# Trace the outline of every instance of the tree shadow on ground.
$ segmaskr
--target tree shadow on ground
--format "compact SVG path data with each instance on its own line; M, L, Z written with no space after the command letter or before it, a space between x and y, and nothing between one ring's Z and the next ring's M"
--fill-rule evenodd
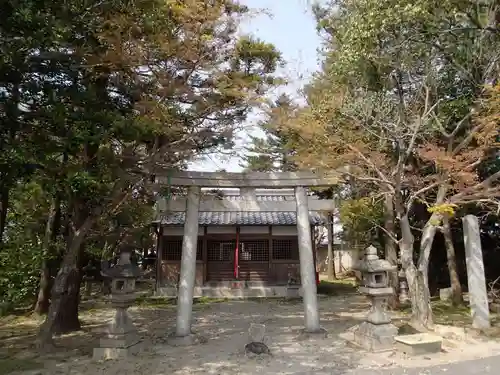
M367 305L366 300L358 296L344 297L319 297L321 324L329 332L328 337L317 336L309 340L299 340L300 332L304 325L302 301L281 299L252 301L221 301L217 302L199 301L193 308L193 329L208 339L208 343L187 347L175 347L168 344L168 338L175 328L176 309L172 301L153 305L141 304L129 310L142 339L142 350L140 355L123 361L93 362L91 358L93 348L97 346L113 313L111 309L88 309L81 314L83 330L56 338L57 350L42 357L35 350L33 340L37 332L39 321L25 321L22 334L13 326L8 326L12 334L7 340L2 340L0 347L13 360L24 359L25 363L36 364L44 367L41 373L53 374L62 373L83 374L93 373L110 375L114 374L147 373L152 375L171 374L217 373L222 374L251 374L261 372L291 374L303 374L313 372L317 374L342 374L355 366L362 353L349 347L338 335L360 322L366 313ZM248 330L251 323L265 324L268 344L273 352L273 358L248 358L242 350L249 339Z
M340 279L339 280L329 281L325 280L321 280L318 286L317 285L317 290L318 294L333 296L342 296L349 295L357 293L357 286L355 282L349 279L348 280Z

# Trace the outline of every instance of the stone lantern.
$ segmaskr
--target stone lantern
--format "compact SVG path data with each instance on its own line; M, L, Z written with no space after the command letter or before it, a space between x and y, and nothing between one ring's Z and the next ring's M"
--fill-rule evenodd
M97 360L123 358L137 351L139 340L136 329L128 314L127 310L134 302L136 298L135 289L136 280L142 275L142 271L130 261L131 255L131 250L123 250L118 261L116 266L107 269L101 270L101 274L105 277L111 279L111 294L109 298L111 305L116 311L113 319L109 324L106 337L100 339L100 348L94 348L93 354L93 358Z
M393 288L389 286L389 273L397 270L397 266L393 266L386 260L378 258L377 249L373 246L369 246L365 251L365 257L355 266L355 270L361 271L362 277L361 286L358 290L363 294L367 295L371 302L371 308L364 322L359 325L354 334L354 341L365 349L373 351L389 349L394 345L394 338L398 332L397 328L391 324L391 319L386 310L387 304L387 300L393 293Z
M405 304L409 302L410 298L409 297L409 289L405 273L403 269L402 269L398 272L399 286L399 301L401 304Z

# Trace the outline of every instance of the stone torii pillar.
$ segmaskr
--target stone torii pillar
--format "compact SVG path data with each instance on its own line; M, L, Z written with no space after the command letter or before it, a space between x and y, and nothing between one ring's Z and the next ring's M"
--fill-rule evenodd
M308 200L306 188L301 185L295 188L298 239L300 266L300 273L303 296L305 325L305 333L322 333L326 332L320 326L317 298L317 292L311 232L309 217L309 213Z
M200 186L190 186L188 189L184 229L184 234L182 246L182 253L179 284L178 288L177 315L175 336L177 344L189 344L194 343L191 330L193 297L196 273L196 260L199 220L199 207L201 191Z

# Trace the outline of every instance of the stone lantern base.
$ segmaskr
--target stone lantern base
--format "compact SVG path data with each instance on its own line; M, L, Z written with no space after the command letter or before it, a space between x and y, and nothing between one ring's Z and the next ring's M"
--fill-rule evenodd
M389 350L393 348L395 342L394 338L398 333L398 328L391 324L375 324L365 321L359 325L354 333L354 342L366 350L371 351L378 351Z
M398 333L398 329L391 322L391 318L386 309L386 303L387 299L392 293L392 288L380 288L376 289L361 287L359 291L366 295L371 301L371 309L364 322L360 324L354 334L354 342L367 350L372 351L380 351L392 349L395 342L394 338Z
M139 351L138 345L134 345L129 347L123 348L103 348L101 347L93 349L93 360L109 360L126 358L138 353Z
M108 326L107 335L100 339L100 347L93 349L93 360L103 360L124 358L137 353L140 347L139 344L140 340L137 334L137 331L127 312L127 307L123 306L115 306L116 310L115 316Z

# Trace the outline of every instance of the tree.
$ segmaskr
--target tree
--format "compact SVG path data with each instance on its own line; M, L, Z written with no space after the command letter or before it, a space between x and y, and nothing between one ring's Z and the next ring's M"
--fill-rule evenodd
M264 137L251 136L251 146L246 148L247 154L243 159L242 167L249 171L271 172L272 171L293 171L297 169L292 160L293 150L293 138L296 137L288 132L283 132L281 129L297 108L292 99L283 93L275 102L270 105L265 114L265 119L259 123L259 127L264 133Z
M151 201L151 178L168 169L183 168L191 158L206 149L214 149L231 141L233 130L259 102L260 96L277 83L274 73L281 60L280 53L270 44L248 37L237 37L238 20L249 11L245 6L223 0L211 2L192 0L185 2L152 0L133 4L127 1L109 2L66 2L53 4L28 1L5 5L5 20L0 27L2 55L2 112L1 159L1 229L8 228L5 220L11 192L28 176L33 176L44 193L46 214L41 216L37 232L42 254L42 282L52 272L46 261L58 241L62 240L63 250L51 294L51 304L39 338L43 345L51 343L52 334L79 329L78 308L80 278L79 263L86 248L91 249L95 227L121 220L125 209L137 202ZM41 301L48 301L48 283L41 282ZM15 238L9 229L8 242Z
M77 306L77 261L84 239L102 214L116 215L124 204L138 191L147 190L149 176L163 170L177 167L201 150L214 147L229 140L233 126L244 118L258 96L274 83L272 76L280 57L274 47L263 42L246 38L236 39L236 18L247 9L223 0L209 5L201 1L191 1L181 5L175 2L145 2L124 12L120 4L115 10L99 5L81 23L97 43L86 50L79 64L91 66L85 79L87 101L95 105L84 108L88 111L84 128L70 127L82 139L85 152L73 153L69 159L78 166L78 173L70 173L68 200L71 208L70 239L52 294L52 303L41 336L43 342L49 342L53 332L77 329L79 325L75 319L68 327L57 319L62 316L77 317L77 309L71 311L68 306ZM108 20L103 31L92 21L103 17ZM102 108L102 113L90 110L98 106ZM74 109L69 107L65 118L69 117Z
M0 49L1 53L0 76L0 204L0 244L2 244L7 226L9 208L11 201L11 193L20 180L26 180L39 166L38 162L43 156L41 144L35 138L39 124L33 121L25 110L25 106L33 97L33 87L36 86L32 76L38 72L31 65L28 56L39 48L45 48L57 32L57 28L47 29L45 22L47 16L40 4L30 1L15 2L6 0L2 6L4 14L4 19L0 28ZM38 32L45 29L45 33Z
M449 2L438 5L431 1L405 2L364 0L360 2L345 0L320 13L320 24L329 37L324 68L308 91L308 106L295 119L292 131L301 130L302 141L297 149L299 165L322 169L341 169L344 175L371 190L372 197L382 197L393 203L400 233L385 232L399 246L402 264L410 287L413 321L420 326L432 326L427 272L432 241L443 216L456 206L479 201L498 192L495 182L500 176L497 172L482 180L478 168L491 158L491 150L496 148L496 131L491 125L476 119L476 113L482 111L481 99L485 96L484 84L498 73L493 69L497 56L498 37L489 21L495 18L496 8L476 8L470 4ZM430 217L422 229L418 261L414 263L414 239L409 219L416 201L425 202L429 207ZM397 7L398 17L393 15Z

